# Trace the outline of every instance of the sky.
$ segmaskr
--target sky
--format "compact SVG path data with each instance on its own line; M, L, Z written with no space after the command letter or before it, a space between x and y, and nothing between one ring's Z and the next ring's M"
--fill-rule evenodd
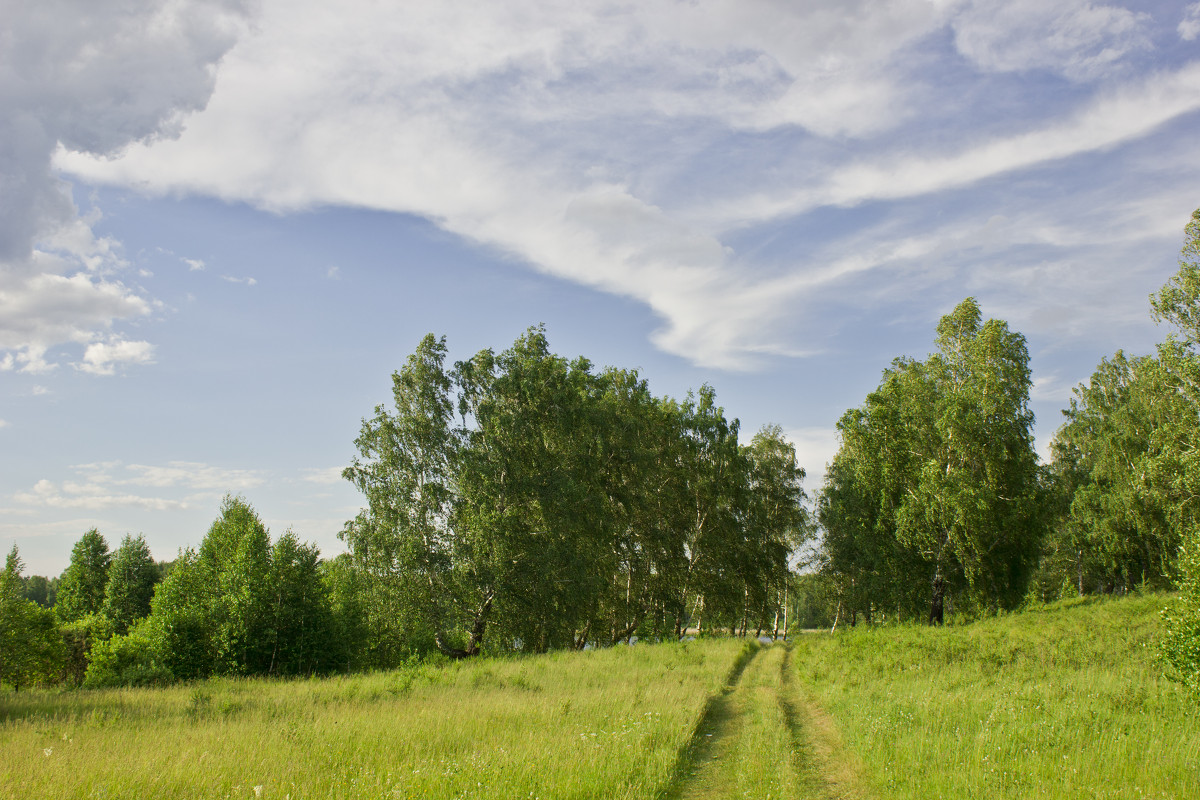
M544 322L555 353L640 371L656 394L680 397L707 382L748 439L763 424L780 424L795 444L811 496L837 447L836 420L862 402L894 358L929 354L938 318L968 296L1028 338L1038 450L1044 455L1073 389L1116 349L1145 354L1167 335L1150 317L1148 299L1176 270L1185 225L1200 198L1200 2L895 0L563 2L508 0L502 3L246 0L0 0L0 398L0 548L18 547L28 574L58 575L80 535L96 526L114 549L125 535L143 534L159 560L200 542L228 492L245 496L276 536L290 528L329 557L344 550L336 534L363 504L339 471L351 461L361 420L390 399L391 376L427 331L446 336L452 360L508 346L529 326Z

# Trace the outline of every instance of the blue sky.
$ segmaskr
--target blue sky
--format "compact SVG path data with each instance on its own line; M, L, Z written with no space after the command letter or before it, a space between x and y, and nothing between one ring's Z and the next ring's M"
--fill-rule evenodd
M1151 323L1146 297L1174 273L1184 225L1200 198L1200 3L976 2L961 0L862 2L418 3L206 0L202 2L3 0L0 69L0 547L17 545L31 573L58 574L80 534L96 525L114 547L125 533L143 533L159 559L200 541L226 492L244 493L276 535L289 527L331 555L360 498L337 474L350 459L360 419L390 397L390 376L426 331L447 335L453 358L507 345L528 326L544 321L556 352L643 371L656 393L678 396L707 381L747 434L770 422L789 431L816 492L841 412L862 402L893 357L928 353L937 319L967 295L1029 338L1040 448L1054 432L1072 389L1116 348L1145 353L1166 334Z

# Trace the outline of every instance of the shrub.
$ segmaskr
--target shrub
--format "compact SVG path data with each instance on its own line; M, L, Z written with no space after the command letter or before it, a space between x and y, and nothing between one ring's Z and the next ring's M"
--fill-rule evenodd
M165 684L174 681L174 676L167 666L159 634L148 621L144 620L132 626L127 634L119 635L93 645L83 685L88 688L119 686L141 686Z
M1200 691L1200 531L1194 531L1188 540L1181 546L1177 563L1180 575L1181 600L1175 607L1164 609L1163 616L1167 631L1161 643L1161 652L1169 668L1170 676Z

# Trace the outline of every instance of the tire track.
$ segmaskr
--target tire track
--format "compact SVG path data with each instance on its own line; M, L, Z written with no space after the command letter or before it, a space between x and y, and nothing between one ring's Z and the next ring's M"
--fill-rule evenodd
M713 800L717 798L824 798L828 800L849 800L867 797L861 781L858 761L844 753L836 728L820 708L804 700L793 674L790 642L757 647L734 667L722 692L713 698L678 766L674 784L664 795L664 800Z
M747 669L758 657L760 651L757 647L746 657L739 657L720 694L712 699L677 769L677 777L672 787L665 795L666 800L704 800L708 798L727 798L733 796L734 786L728 768L742 721L740 710L741 699L738 695L741 680Z

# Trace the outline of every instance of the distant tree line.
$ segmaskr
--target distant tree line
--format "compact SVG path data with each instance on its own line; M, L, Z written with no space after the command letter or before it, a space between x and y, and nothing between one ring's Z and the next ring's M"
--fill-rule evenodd
M747 445L739 443L739 423L726 418L708 385L680 400L653 396L638 373L555 356L539 326L499 354L487 349L448 368L445 340L428 335L393 378L394 408L377 407L356 441L359 455L344 474L366 497L366 507L341 533L351 552L327 561L290 531L273 541L251 506L241 497L228 497L198 549L186 548L168 568L153 562L143 537L127 537L113 554L98 531L89 531L74 545L70 566L59 579L20 579L22 565L14 547L5 571L0 680L12 686L59 680L89 686L144 684L225 674L299 675L390 666L432 653L459 659L482 653L600 647L640 638L682 637L688 630L761 634L786 628L795 582L794 556L814 535L794 449L776 425L762 428Z

